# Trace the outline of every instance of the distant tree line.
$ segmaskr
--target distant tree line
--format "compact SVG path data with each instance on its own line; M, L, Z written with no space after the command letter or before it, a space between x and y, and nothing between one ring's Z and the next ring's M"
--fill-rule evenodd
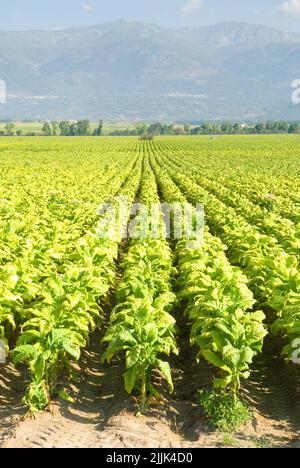
M85 119L86 120L79 120L75 122L69 121L60 121L44 122L42 128L42 134L45 136L101 136L103 133L103 127L104 123L102 119L94 130L91 129L91 124L89 120ZM0 136L35 136L39 134L39 133L33 131L29 131L24 133L22 129L17 129L16 124L10 121L5 124L4 129L0 129Z
M180 126L176 126L172 124L168 124L156 123L149 125L143 123L141 124L137 124L134 129L117 130L110 132L110 136L138 136L140 137L166 135L185 135L190 134L191 127L188 125Z
M22 130L18 129L16 129L15 124L11 122L7 122L3 129L0 129L0 136L12 136L16 134L18 136L22 136L23 133Z
M274 121L275 122L262 122L255 124L246 124L226 122L220 123L205 122L198 125L185 124L180 126L157 123L149 125L143 124L135 125L137 126L133 129L111 131L110 135L115 136L144 136L148 135L152 136L167 135L226 135L249 134L288 134L300 134L300 122Z
M62 121L58 122L57 121L49 122L45 122L43 126L42 131L45 136L97 136L101 136L103 133L103 126L104 122L101 120L96 128L92 132L91 128L91 124L89 120L85 119L83 120L79 120L75 122L66 121Z
M206 122L198 126L192 127L189 134L196 135L223 135L246 134L300 134L300 122L274 121L268 122L262 122L255 124L246 124L226 122L219 124L212 123Z
M229 135L252 134L300 134L300 122L276 121L262 122L255 124L243 124L238 122L234 123L230 122L217 123L209 121L197 124L185 124L180 125L156 123L151 124L141 123L136 124L134 128L118 129L110 132L109 136L137 136L143 139L161 135ZM101 119L96 128L93 129L89 120L85 119L76 121L47 121L42 124L42 134L45 136L102 136L104 123ZM15 123L9 121L3 122L4 126L0 131L0 136L11 136L15 135L20 136L33 136L41 134L33 131L24 132L16 127Z

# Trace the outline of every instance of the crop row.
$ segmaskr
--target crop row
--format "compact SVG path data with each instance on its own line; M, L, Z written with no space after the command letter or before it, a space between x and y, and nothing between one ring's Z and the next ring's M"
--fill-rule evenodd
M109 361L116 355L125 352L126 370L124 377L126 390L130 395L134 389L138 391L141 397L141 410L145 409L149 397L158 396L157 392L152 384L152 372L154 368L159 368L168 383L170 390L173 390L170 366L167 360L162 356L168 356L172 353L178 354L174 333L175 329L175 320L170 313L176 298L172 290L172 283L174 272L172 254L166 238L162 214L160 209L155 178L149 165L147 153L144 158L143 173L139 197L139 201L144 204L139 208L134 220L134 230L121 266L122 276L117 288L116 295L117 304L111 314L108 329L104 340L109 345L102 359ZM153 227L153 221L148 215L149 210L154 203L158 206L159 213L157 225ZM152 237L148 234L154 227L158 235Z
M58 376L62 371L70 371L69 359L79 359L81 349L86 346L89 334L101 320L101 311L99 298L105 299L109 290L114 283L115 269L115 261L118 255L119 238L107 240L99 237L98 229L102 225L97 214L97 206L95 196L91 191L92 187L87 185L86 189L94 198L93 208L94 212L85 228L85 233L82 227L85 204L79 204L82 216L78 215L70 224L63 225L63 221L48 236L47 225L48 216L44 218L45 232L40 228L35 232L30 231L24 237L18 236L16 249L7 249L7 256L1 267L2 284L8 291L2 295L1 312L2 335L9 339L11 329L7 330L7 322L12 329L19 324L20 332L16 347L13 353L15 363L22 361L28 362L32 378L32 382L25 397L26 404L33 410L44 408L48 401L49 395L55 388ZM133 163L128 164L121 178L119 163L109 172L106 168L112 184L103 200L122 189L133 202L136 188L139 182L141 161L137 161L136 176L132 177ZM20 244L27 250L18 258ZM64 216L63 205L59 215ZM54 221L50 214L49 224ZM49 243L40 241L49 238ZM65 210L69 209L68 202Z
M285 339L287 344L283 351L292 358L294 350L293 343L298 338L299 322L297 307L300 298L299 281L300 276L298 262L296 257L288 254L279 246L274 238L261 234L256 227L247 223L244 218L222 202L216 197L194 182L186 175L178 172L178 167L163 156L161 162L163 168L168 171L172 178L183 192L191 203L195 204L201 202L205 204L207 221L213 232L219 235L228 247L228 257L232 263L241 267L250 280L249 285L259 302L261 307L269 307L277 312L277 319L273 325L273 330L280 334Z
M251 224L257 226L262 233L275 237L282 245L285 251L292 255L300 256L300 229L289 219L283 217L273 212L269 212L266 208L262 208L251 201L237 190L238 184L236 181L235 184L236 189L234 191L217 180L209 172L198 176L197 172L193 174L196 165L185 160L185 165L184 170L192 175L193 180L220 199L228 206L233 208L238 214L242 216ZM172 160L182 171L182 164L179 158L173 156Z
M177 242L175 250L179 276L177 281L178 295L182 307L192 324L191 331L191 344L197 345L199 349L198 358L203 357L219 370L220 375L214 380L214 386L223 389L228 388L236 394L240 386L240 379L249 377L251 364L255 355L261 351L264 337L267 333L263 324L265 317L261 311L252 312L255 301L253 295L247 286L247 279L239 269L232 266L226 257L225 252L226 248L219 239L211 235L207 228L203 239L201 232L196 233L192 238L184 237ZM162 171L153 156L151 160L155 171L163 198L169 204L177 203L186 204L187 200L169 176Z

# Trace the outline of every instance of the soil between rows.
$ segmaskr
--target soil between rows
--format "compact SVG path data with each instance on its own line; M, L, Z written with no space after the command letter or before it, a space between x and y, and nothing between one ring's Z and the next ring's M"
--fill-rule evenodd
M271 344L266 343L267 350L256 361L251 379L243 388L243 393L253 412L253 420L234 435L226 435L216 432L203 415L197 401L197 389L210 385L212 371L206 363L195 364L193 351L187 346L188 338L185 334L179 337L180 355L172 360L175 391L172 397L168 395L159 373L155 375L156 384L163 394L162 402L153 402L146 416L136 416L137 408L135 398L129 398L124 389L122 374L124 370L120 362L116 362L111 366L100 364L101 351L99 334L95 332L89 350L85 351L79 364L80 372L79 382L70 384L67 388L77 401L73 404L56 400L52 401L49 411L39 414L33 419L26 416L21 400L26 384L26 375L23 369L17 370L10 364L0 367L1 392L0 397L0 448L157 448L236 447L287 447L300 448L300 428L299 381L296 374L284 362L274 355Z

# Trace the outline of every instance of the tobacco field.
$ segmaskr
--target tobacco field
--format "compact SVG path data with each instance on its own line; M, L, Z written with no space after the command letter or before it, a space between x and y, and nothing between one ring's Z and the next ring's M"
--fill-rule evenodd
M13 437L11 428L30 423L30 430L55 407L70 408L84 403L88 395L94 413L100 412L106 390L112 399L118 395L118 404L107 416L105 428L116 414L125 411L140 424L143 418L164 419L175 440L187 433L194 444L216 444L215 439L199 441L202 433L233 432L263 418L267 426L248 436L251 443L288 445L299 444L300 409L300 137L279 136L179 137L162 137L142 142L134 138L2 138L0 144L0 339L7 362L0 364L0 418L5 424L0 429L7 438ZM205 205L205 231L191 242L185 232L179 239L169 238L162 204L186 204L194 216L198 203ZM139 236L145 207L157 206L157 236ZM84 383L89 365L102 376L91 379L98 395ZM130 204L140 203L134 213L128 210L120 216L120 195ZM118 219L118 229L114 230L111 210L98 208L113 203ZM130 225L132 235L126 237L121 234ZM25 414L31 422L19 422ZM220 411L229 412L220 418Z

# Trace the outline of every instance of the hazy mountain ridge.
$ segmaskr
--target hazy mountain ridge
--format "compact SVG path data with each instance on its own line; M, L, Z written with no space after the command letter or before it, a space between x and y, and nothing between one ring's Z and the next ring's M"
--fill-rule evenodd
M296 118L300 108L291 103L291 82L300 76L300 34L285 33L270 28L242 23L223 23L208 27L173 30L150 24L132 21L120 21L86 28L76 28L59 31L0 32L0 78L7 82L8 98L6 105L0 105L0 118L77 118L81 117L113 119L117 118L158 120L163 119L181 120L185 119L280 118Z

